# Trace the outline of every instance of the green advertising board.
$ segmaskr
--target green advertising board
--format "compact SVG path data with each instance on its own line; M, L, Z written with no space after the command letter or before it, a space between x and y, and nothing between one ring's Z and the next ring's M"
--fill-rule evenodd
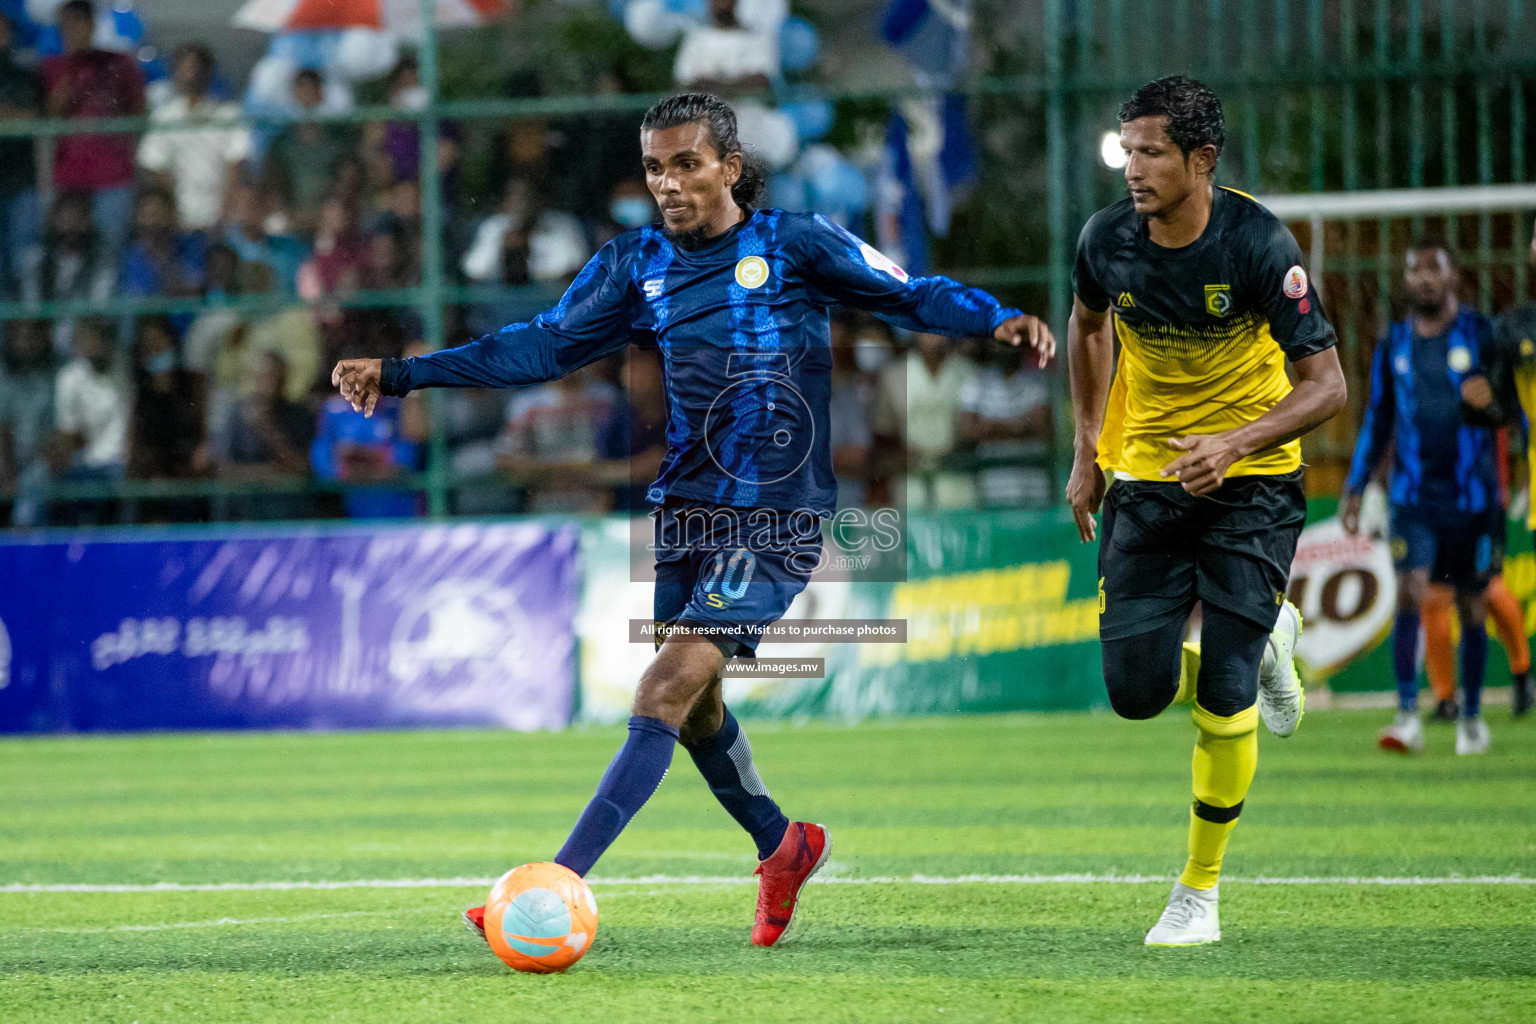
M859 718L1027 710L1078 710L1106 707L1098 640L1097 545L1082 545L1065 511L966 511L911 516L907 522L905 579L897 582L813 582L787 617L900 620L907 624L904 643L827 642L815 647L785 643L763 645L760 656L824 658L824 675L806 679L727 679L727 701L742 716ZM1308 615L1309 638L1344 637L1313 648L1328 654L1302 666L1310 687L1327 686L1337 692L1387 691L1394 687L1389 636L1394 589L1384 540L1361 538L1351 546L1372 548L1372 559L1343 557L1304 565L1299 555L1290 593ZM620 520L591 523L582 541L586 596L578 630L582 644L582 717L589 721L623 721L635 681L652 655L651 646L625 643L626 621L649 616L650 586L630 579L629 532ZM1526 631L1529 636L1536 591L1536 555L1524 525L1510 524L1504 581L1527 609ZM1314 502L1307 537L1337 534L1334 501ZM1508 664L1497 645L1487 668L1489 686L1508 685Z

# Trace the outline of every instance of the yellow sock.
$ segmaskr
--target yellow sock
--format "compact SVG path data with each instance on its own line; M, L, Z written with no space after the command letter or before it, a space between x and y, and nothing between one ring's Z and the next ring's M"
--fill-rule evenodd
M1183 643L1181 655L1181 669L1179 683L1172 705L1192 704L1196 699L1197 691L1196 687L1201 663L1201 645L1197 643Z
M1227 843L1256 770L1257 754L1257 707L1251 707L1230 717L1217 717L1196 704L1191 714L1198 733L1192 764L1194 803L1191 809L1189 837L1189 859L1179 880L1194 889L1210 889L1217 884Z

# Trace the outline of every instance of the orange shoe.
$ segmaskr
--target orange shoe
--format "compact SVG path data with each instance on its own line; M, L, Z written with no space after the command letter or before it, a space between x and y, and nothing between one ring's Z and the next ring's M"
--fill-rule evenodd
M831 847L830 833L821 825L792 821L775 852L758 866L755 872L761 879L752 939L754 945L768 947L775 945L789 933L798 905L798 900L802 887L826 863Z

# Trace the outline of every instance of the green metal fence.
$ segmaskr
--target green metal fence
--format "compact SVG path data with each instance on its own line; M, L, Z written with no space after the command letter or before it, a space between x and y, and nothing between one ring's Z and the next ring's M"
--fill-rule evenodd
M983 153L982 186L956 218L957 231L972 232L939 250L959 255L941 269L1048 314L1060 335L1070 306L1070 262L1078 228L1094 210L1123 195L1119 173L1100 162L1100 138L1116 128L1115 109L1134 87L1162 74L1187 73L1202 78L1224 97L1229 137L1219 180L1258 195L1526 182L1536 70L1536 3L1506 0L1040 0L1003 5L989 35L1008 40L1007 74L980 75L956 87L970 98ZM1518 210L1445 218L1428 209L1411 217L1346 216L1323 224L1323 283L1330 312L1341 330L1346 365L1357 381L1372 339L1390 313L1398 257L1411 234L1428 226L1444 231L1467 253L1468 289L1490 312L1529 297L1529 212ZM350 122L417 120L421 126L423 277L416 288L351 294L336 300L343 307L412 306L421 311L428 348L445 344L447 307L528 296L528 289L458 287L445 273L436 127L445 120L484 124L523 117L639 114L655 95L607 95L444 100L438 90L440 46L429 24L418 51L420 78L432 101L416 112L369 106L318 120ZM0 303L0 320L74 315L193 311L196 300L117 300L103 303ZM436 405L427 471L399 483L426 492L433 516L449 514L455 479ZM147 119L0 121L0 137L145 130ZM878 90L841 89L830 94L843 118L886 108L923 93L915 87ZM231 489L211 479L164 485L161 493L208 497ZM1341 453L1353 424L1344 421L1321 440L1322 456ZM1304 249L1315 249L1316 220L1294 224ZM278 299L247 297L234 303L251 311L274 308ZM110 493L79 485L56 492L59 497ZM154 481L131 487L140 497L158 493ZM300 480L278 489L310 488Z

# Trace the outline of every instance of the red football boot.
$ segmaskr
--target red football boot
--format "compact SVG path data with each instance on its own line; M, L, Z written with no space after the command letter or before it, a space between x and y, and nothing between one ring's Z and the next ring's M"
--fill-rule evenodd
M775 852L758 866L754 874L760 875L760 887L752 939L753 945L771 947L787 935L794 919L802 886L826 863L831 847L829 832L819 824L792 822Z
M463 920L466 928L483 940L485 940L484 920L485 916L485 909L483 905L467 909L463 914Z

